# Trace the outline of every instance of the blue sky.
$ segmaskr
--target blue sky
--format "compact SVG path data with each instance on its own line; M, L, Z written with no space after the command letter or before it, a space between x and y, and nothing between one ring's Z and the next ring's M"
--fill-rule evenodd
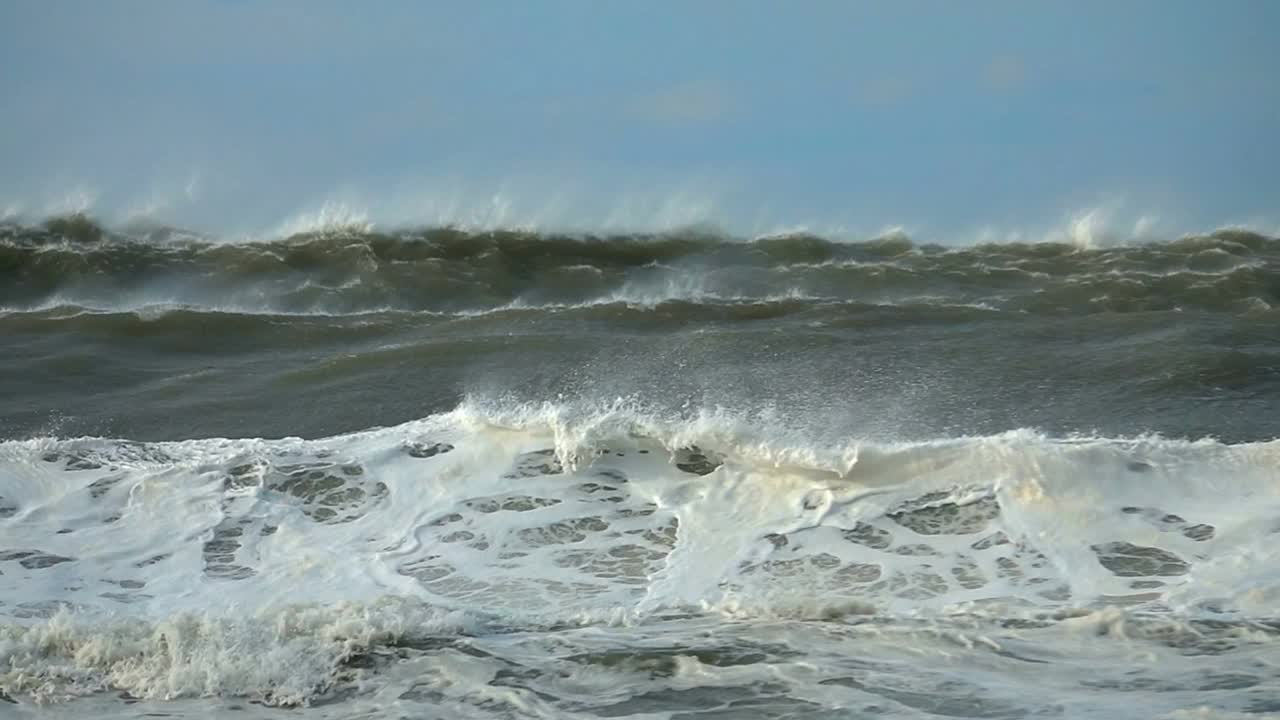
M1092 208L1185 231L1224 223L1277 223L1280 175L1279 3L1267 2L754 2L748 0L671 2L252 2L236 0L128 2L0 2L0 75L5 89L0 138L0 211L44 212L89 196L95 213L116 218L139 212L212 230L250 230L325 206L364 210L382 224L447 220L644 227L703 219L751 233L795 225L865 232L896 225L937 237L959 229L1040 227Z

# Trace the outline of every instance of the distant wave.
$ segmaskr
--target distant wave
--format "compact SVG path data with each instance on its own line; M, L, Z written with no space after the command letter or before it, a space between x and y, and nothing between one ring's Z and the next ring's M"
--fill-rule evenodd
M1242 312L1271 309L1280 301L1280 239L1244 230L1224 230L1162 241L1088 249L1065 243L989 244L960 247L921 244L900 233L864 241L841 241L805 234L742 239L703 230L650 234L585 235L431 228L386 232L344 227L268 240L225 241L171 228L108 229L78 215L52 219L40 226L0 225L0 308L27 312L67 305L112 311L167 307L253 314L342 315L396 311L459 314L535 308L560 309L614 304L652 309L669 302L713 304L791 300L897 306L927 298L941 306L973 306L1013 312L1057 314L1183 310Z

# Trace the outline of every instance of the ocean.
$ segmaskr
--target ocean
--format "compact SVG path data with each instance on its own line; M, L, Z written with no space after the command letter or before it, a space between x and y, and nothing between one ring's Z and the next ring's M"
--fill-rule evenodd
M224 238L160 225L106 225L78 215L0 225L0 718L636 718L671 720L822 718L1280 718L1280 239L1242 229L1099 243L936 244L900 233L858 240L798 233L750 238L702 227L647 234L331 226L279 237Z

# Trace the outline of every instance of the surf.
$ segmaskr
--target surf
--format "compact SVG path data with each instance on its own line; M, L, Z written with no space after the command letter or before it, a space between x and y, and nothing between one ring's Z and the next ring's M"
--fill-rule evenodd
M832 622L852 627L885 622L903 632L919 621L943 627L1011 623L1139 634L1152 625L1215 622L1239 629L1272 622L1280 590L1273 516L1280 511L1280 441L1231 444L1159 438L1049 437L1029 430L922 442L816 441L802 430L707 409L661 416L624 403L587 408L560 403L506 405L472 399L450 412L395 426L318 439L207 439L156 443L90 438L0 442L0 648L5 692L46 702L115 689L143 698L246 696L271 704L306 704L353 680L363 660L408 648L453 646L474 636L598 627L647 628L711 618L754 623Z

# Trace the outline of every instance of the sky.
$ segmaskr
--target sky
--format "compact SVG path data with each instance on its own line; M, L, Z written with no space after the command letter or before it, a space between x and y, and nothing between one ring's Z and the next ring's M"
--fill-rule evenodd
M0 213L22 217L81 209L117 222L137 216L225 232L267 232L294 224L366 216L377 224L440 223L646 229L706 221L744 234L801 228L866 235L897 227L935 239L977 232L1017 234L1085 218L1140 232L1155 227L1181 232L1238 223L1280 229L1280 3L1261 0L862 2L715 0L632 2L590 0L367 2L208 0L0 0Z

